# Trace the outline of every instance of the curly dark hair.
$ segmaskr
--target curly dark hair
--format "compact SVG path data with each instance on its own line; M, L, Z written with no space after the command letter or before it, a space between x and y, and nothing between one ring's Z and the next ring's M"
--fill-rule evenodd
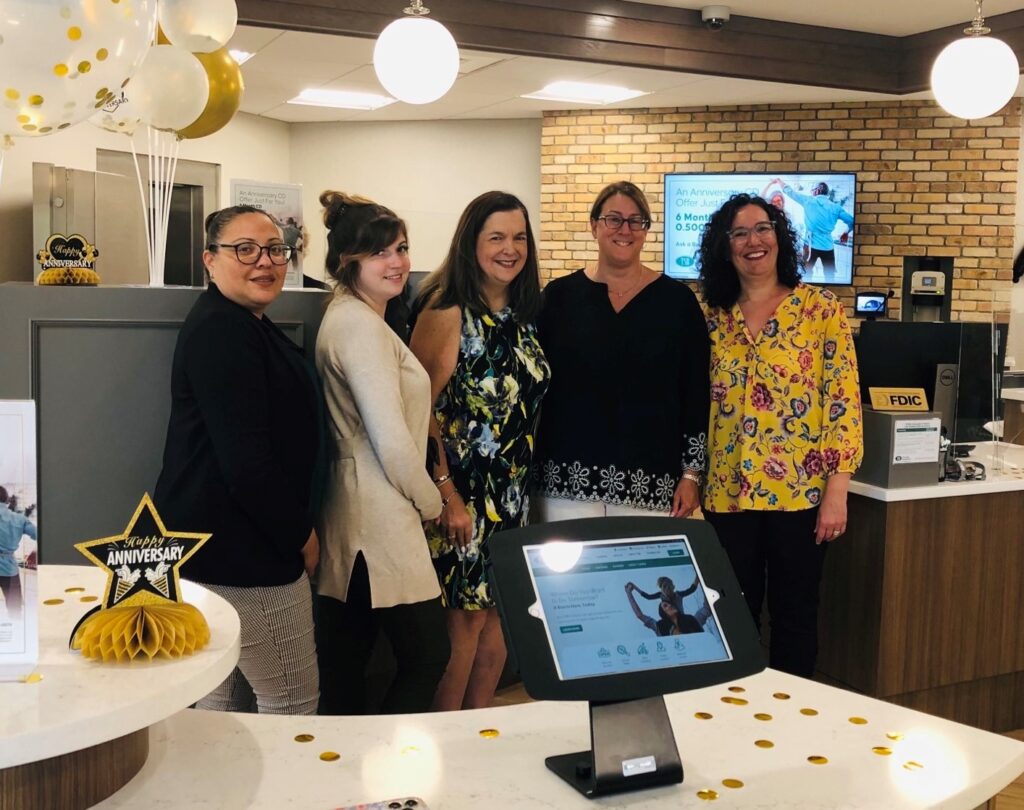
M731 259L730 241L728 233L739 210L749 205L754 205L762 209L774 226L778 247L777 273L779 282L790 289L795 288L800 281L801 271L797 247L797 235L784 211L775 208L760 196L742 193L734 195L716 211L705 225L698 253L698 262L700 274L699 285L704 300L711 308L730 309L740 297L739 277Z
M420 286L413 309L416 315L426 307L441 309L453 306L467 307L479 317L490 312L482 290L484 274L477 260L477 241L489 217L496 213L519 211L524 217L526 236L526 256L523 268L509 286L509 304L517 322L524 324L534 322L540 310L541 298L537 252L527 209L520 199L512 194L500 191L489 191L480 195L469 203L461 216L446 257L440 267L429 275Z

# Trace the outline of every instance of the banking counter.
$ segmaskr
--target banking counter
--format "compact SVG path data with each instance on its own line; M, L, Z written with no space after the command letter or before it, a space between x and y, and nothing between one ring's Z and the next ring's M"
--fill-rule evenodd
M684 783L589 800L545 767L545 757L589 746L590 734L586 702L544 702L455 713L366 717L296 717L206 712L182 708L229 670L238 653L238 620L211 595L189 584L189 599L204 608L214 636L208 649L192 659L110 667L83 660L67 650L68 633L86 607L81 601L102 594L103 577L98 568L44 565L40 570L41 656L37 679L30 683L0 684L0 807L14 809L84 807L65 764L82 748L101 751L84 776L94 782L128 754L104 755L105 743L127 740L132 759L117 770L128 782L97 808L334 808L393 798L419 797L431 810L476 810L480 808L705 807L709 801L736 808L941 808L972 810L1005 787L1024 769L1024 743L773 670L707 688L667 695L665 701L686 775ZM18 767L42 770L52 791L36 802L4 792Z

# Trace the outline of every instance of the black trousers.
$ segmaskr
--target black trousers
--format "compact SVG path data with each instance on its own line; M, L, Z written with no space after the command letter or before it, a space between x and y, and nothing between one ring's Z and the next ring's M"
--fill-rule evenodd
M813 677L818 646L818 610L820 583L827 543L815 544L814 531L818 509L797 511L746 511L734 513L705 513L705 517L715 530L730 559L751 614L759 630L762 607L766 592L770 625L769 664L774 669L809 678Z
M810 256L806 266L809 269L813 267L817 259L820 258L822 262L822 269L823 273L829 273L834 272L836 268L835 261L835 253L834 249L826 250L822 250L811 248L810 252Z
M323 715L356 715L369 713L366 698L366 671L378 632L382 630L391 644L397 667L395 677L384 697L379 713L388 714L423 712L430 709L437 686L445 671L450 655L450 648L444 611L439 597L428 601L375 609L371 608L369 576L363 555L359 554L356 559L345 602L323 596L317 596L315 614L320 683L319 713Z
M0 591L2 591L4 597L8 618L12 619L20 619L22 607L22 588L19 573L9 576L0 576Z

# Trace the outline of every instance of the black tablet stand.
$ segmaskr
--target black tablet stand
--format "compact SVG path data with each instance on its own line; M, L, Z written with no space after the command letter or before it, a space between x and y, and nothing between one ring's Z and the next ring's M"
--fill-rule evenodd
M635 700L607 702L590 701L591 750L548 757L544 762L549 769L588 798L615 793L683 782L683 770L663 696Z

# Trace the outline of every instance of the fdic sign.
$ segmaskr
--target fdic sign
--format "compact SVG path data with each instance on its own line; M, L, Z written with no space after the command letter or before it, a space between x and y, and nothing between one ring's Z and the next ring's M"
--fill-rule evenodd
M928 411L928 403L924 389L918 388L881 388L871 387L869 391L872 406L875 410L884 411Z

